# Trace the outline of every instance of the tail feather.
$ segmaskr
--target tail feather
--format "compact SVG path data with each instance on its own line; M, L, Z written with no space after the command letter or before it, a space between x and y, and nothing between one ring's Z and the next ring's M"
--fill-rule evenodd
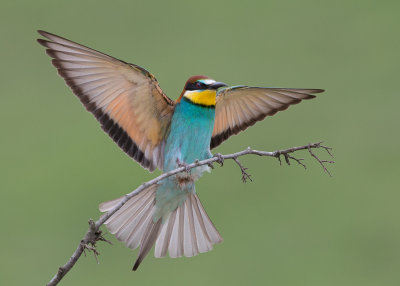
M222 242L222 238L216 229L211 220L205 211L197 195L194 196L195 203L193 203L193 204L196 210L198 208L200 211L200 215L199 213L198 218L201 218L203 222L203 226L205 227L205 231L203 228L204 233L207 234L208 238L212 244Z
M146 206L147 207L141 216L134 217L133 222L128 223L125 228L118 233L116 233L116 237L120 240L125 242L128 247L134 249L138 247L141 242L146 230L148 225L152 222L152 209L155 203L151 203Z
M108 219L105 223L110 232L116 236L119 240L124 242L128 248L135 249L140 245L140 249L138 257L132 270L137 269L154 244L155 244L155 257L165 257L168 251L170 257L174 258L183 256L190 257L205 252L210 251L215 243L222 242L222 239L215 227L206 213L199 199L196 194L188 193L186 200L166 218L154 222L153 217L156 205L155 202L155 196L157 189L157 184L148 188L136 196L130 199L124 206ZM99 207L101 211L109 211L119 203L123 197L111 201L103 203Z
M125 208L123 207L117 212L105 223L112 234L114 234L120 241L125 241L128 247L132 248L136 248L139 244L141 238L140 234L144 231L143 226L144 221L151 219L152 211L154 204L154 190L148 189L150 190L146 190L143 196L137 199L132 204L129 200L126 204L131 203Z
M139 254L137 259L134 265L132 271L136 271L139 266L154 244L159 234L162 222L162 219L159 219L155 224L152 220L148 225L141 241L141 245Z
M142 199L136 205L132 206L132 210L127 209L125 213L121 213L120 215L110 222L106 222L109 229L111 233L116 235L116 237L122 241L128 242L132 236L134 232L141 228L145 219L151 218L151 211L154 205L154 199L151 195Z
M181 257L183 254L183 211L185 204L182 204L181 206L177 208L177 213L175 221L173 227L172 232L170 237L165 239L169 239L169 256L172 258Z
M168 219L164 224L162 228L156 243L155 252L155 257L165 257L167 253L169 245L169 241L172 234L173 228L175 222L176 216L178 209L177 209L171 213Z
M212 250L212 245L218 243L222 242L222 238L205 212L203 207L196 194L189 194L184 204L177 208L168 218L163 225L156 243L155 253L155 257L165 257L168 249L170 257L174 258L184 256L189 257Z
M193 212L193 208L191 204L191 196L189 196L185 203L184 226L185 224L184 233L184 250L185 256L189 256L190 257L195 255L199 252L196 233L195 230Z
M137 248L139 245L146 229L148 223L152 221L152 215L155 202L155 192L157 188L156 186L151 186L136 196L132 198L120 209L105 222L106 225L110 233L114 234L118 240L125 242L126 246L133 249ZM106 211L111 209L121 201L123 197L119 198L119 199L104 203L100 205L100 211Z

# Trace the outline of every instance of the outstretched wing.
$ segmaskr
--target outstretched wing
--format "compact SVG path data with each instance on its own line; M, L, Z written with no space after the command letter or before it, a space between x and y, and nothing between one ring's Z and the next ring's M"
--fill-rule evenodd
M67 84L79 98L88 111L92 112L101 124L103 130L130 156L140 163L143 167L152 171L157 167L162 168L163 162L163 149L165 144L164 140L169 127L174 108L174 102L164 94L153 75L143 68L133 64L129 64L97 51L44 31L37 31L48 40L38 39L39 43L47 48L46 53L53 58L52 62Z
M268 116L272 116L279 111L287 109L291 105L299 103L304 99L310 99L316 97L311 94L323 92L321 89L302 89L280 88L268 88L241 86L236 86L223 89L217 93L215 116L215 122L210 147L212 149L219 145L229 137L236 134Z

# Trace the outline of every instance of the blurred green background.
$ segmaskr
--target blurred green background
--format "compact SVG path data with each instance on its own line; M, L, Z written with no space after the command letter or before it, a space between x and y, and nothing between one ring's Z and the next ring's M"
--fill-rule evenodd
M399 103L400 22L398 1L158 1L15 1L3 0L0 5L0 103L0 165L0 216L1 224L0 285L44 285L71 255L87 228L87 219L99 217L98 204L127 193L144 181L154 177L123 153L101 130L98 123L83 107L57 74L43 48L36 43L36 29L47 30L146 68L156 76L167 95L175 100L189 75L204 74L233 85L323 88L328 91L314 100L305 102L262 122L230 140L214 151L225 153L241 150L249 146L263 150L291 147L321 140L333 148L336 162L330 169L334 176L330 178L306 152L296 155L307 158L308 170L296 165L282 167L272 158L244 157L242 161L253 175L253 183L242 184L238 168L232 161L203 177L196 186L205 207L225 241L212 251L192 258L156 259L149 255L137 273L129 271L137 255L107 234L115 245L98 244L100 264L96 264L92 255L83 257L60 285L286 285L400 285L400 256ZM320 152L321 157L328 159L327 154Z

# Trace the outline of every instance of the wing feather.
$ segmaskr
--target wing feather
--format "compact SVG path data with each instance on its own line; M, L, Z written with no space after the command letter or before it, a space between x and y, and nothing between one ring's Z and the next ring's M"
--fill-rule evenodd
M130 156L136 160L144 167L152 171L157 167L162 168L164 140L169 130L170 123L174 108L174 102L163 93L154 76L144 69L136 65L127 63L92 49L47 32L37 31L48 40L38 39L39 43L47 48L46 53L53 58L52 63L57 68L60 75L89 111L93 113L102 126L103 130Z
M215 122L210 147L211 149L216 147L231 136L236 134L268 116L271 116L278 112L286 109L291 105L301 102L303 100L315 98L313 94L323 92L321 89L301 89L279 88L266 88L242 86L236 86L223 89L217 93L215 117Z

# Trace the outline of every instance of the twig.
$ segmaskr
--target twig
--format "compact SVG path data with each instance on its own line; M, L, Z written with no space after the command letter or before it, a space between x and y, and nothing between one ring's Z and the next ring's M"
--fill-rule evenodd
M96 249L96 241L103 241L111 243L102 236L102 232L99 230L102 225L130 199L135 196L148 187L155 184L168 177L181 172L187 172L193 168L204 165L209 165L216 162L223 164L224 160L233 159L240 168L243 182L250 180L251 182L251 176L246 172L247 168L242 165L237 158L241 156L252 154L260 156L275 157L282 163L280 157L284 156L286 163L290 166L290 160L294 160L299 164L306 168L305 164L301 162L303 158L298 159L288 154L303 150L308 150L311 156L316 159L323 168L323 170L331 176L324 163L334 163L333 161L321 160L311 150L321 148L327 151L329 155L333 157L331 153L332 148L321 145L323 142L318 142L298 147L295 147L283 150L279 150L272 152L260 151L251 149L250 147L245 150L231 154L225 155L217 154L213 157L205 160L200 161L196 160L194 163L185 165L169 172L163 174L143 184L133 191L125 196L115 207L103 215L95 223L93 220L89 220L89 229L79 244L77 248L65 265L60 267L55 275L47 285L48 286L52 286L57 285L60 281L72 268L85 250L91 251L94 253L96 260L99 253Z
M231 158L234 160L241 170L242 175L242 179L243 183L246 183L248 179L249 180L252 181L251 177L252 176L245 171L249 168L244 167L236 157Z
M313 157L319 162L322 167L324 171L328 173L328 175L332 177L331 173L329 171L326 167L324 163L334 163L334 161L324 160L320 160L312 151L312 149L310 145L308 146L308 150L311 156ZM332 158L333 156L330 151L332 148L324 146L320 144L319 143L320 148L323 148ZM320 143L322 143L321 141Z

